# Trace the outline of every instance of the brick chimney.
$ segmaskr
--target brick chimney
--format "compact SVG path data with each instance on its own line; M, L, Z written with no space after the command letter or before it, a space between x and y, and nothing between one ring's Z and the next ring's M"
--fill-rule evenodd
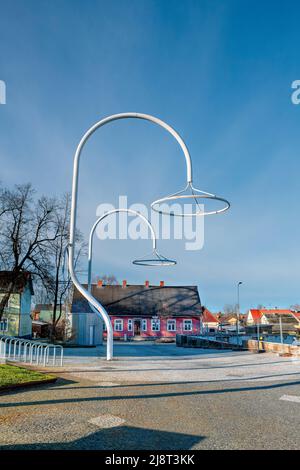
M149 280L146 280L145 283L145 287L148 288L149 288Z
M122 287L125 288L126 288L127 284L127 280L123 280L122 283Z
M98 280L97 283L97 287L99 288L103 287L103 280L101 279L102 280Z
M160 287L164 287L164 281L160 281Z

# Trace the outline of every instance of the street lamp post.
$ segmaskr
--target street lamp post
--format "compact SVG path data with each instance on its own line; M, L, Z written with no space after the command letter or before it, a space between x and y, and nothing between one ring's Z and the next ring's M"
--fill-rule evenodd
M242 285L242 281L239 281L237 285L237 344L239 344L239 325L240 307L240 285Z
M258 349L258 353L260 353L260 319L257 319L257 337Z

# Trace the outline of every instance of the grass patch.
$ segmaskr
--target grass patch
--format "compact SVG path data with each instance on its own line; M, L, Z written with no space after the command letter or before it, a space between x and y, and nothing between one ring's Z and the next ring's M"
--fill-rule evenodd
M0 389L3 387L8 387L16 385L24 384L28 383L44 381L55 378L53 375L42 374L42 373L36 371L30 370L20 367L9 365L4 364L0 364Z

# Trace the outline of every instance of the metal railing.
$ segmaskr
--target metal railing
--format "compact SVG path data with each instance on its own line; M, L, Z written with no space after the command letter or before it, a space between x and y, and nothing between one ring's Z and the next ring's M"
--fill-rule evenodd
M52 366L57 366L55 365L63 366L63 347L60 345L45 343L37 341L2 335L0 338L0 357L11 361L22 362L33 365Z

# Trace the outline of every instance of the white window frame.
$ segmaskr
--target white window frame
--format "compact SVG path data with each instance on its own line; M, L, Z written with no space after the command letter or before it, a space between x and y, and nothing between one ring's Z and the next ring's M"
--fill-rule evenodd
M159 332L160 330L160 319L151 319L151 331L154 332ZM153 325L158 325L158 328L157 328Z
M133 330L133 321L132 319L128 319L127 326L128 331L132 332Z
M123 319L115 319L114 322L114 331L118 332L122 332L123 330ZM120 327L118 326L116 325L120 325Z
M183 331L184 331L188 332L193 331L193 321L190 319L187 319L183 320ZM189 329L188 327L187 329L186 325L190 325Z
M142 331L145 332L147 331L147 325L148 327L147 323L147 319L142 319L141 328Z
M9 322L7 318L2 318L0 321L0 331L3 332L7 332L8 330L8 324ZM5 328L2 328L2 327L5 322L6 326Z
M168 319L167 322L167 331L170 332L175 332L176 330L176 319Z

